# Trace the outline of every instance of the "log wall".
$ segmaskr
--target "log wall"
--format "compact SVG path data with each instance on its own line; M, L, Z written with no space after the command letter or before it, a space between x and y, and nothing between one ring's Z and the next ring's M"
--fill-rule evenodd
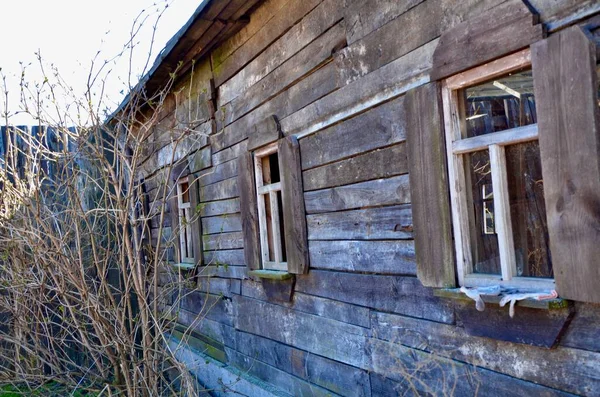
M166 177L161 170L168 157L187 158L190 171L198 177L204 263L196 287L185 292L176 311L180 324L193 325L196 350L275 387L283 395L383 396L408 394L461 395L600 395L600 306L575 303L568 314L573 319L556 346L550 349L471 335L465 325L475 314L480 324L508 318L507 311L489 304L486 312L472 314L471 304L435 296L434 289L423 287L416 275L404 110L404 92L429 82L434 49L442 32L505 2L501 0L265 0L252 10L248 24L200 62L181 84L179 105L156 125L144 172L149 193L153 198L152 181ZM278 117L283 133L299 137L310 255L310 272L296 277L292 302L280 302L269 297L262 282L247 278L239 200L237 158L247 151L248 138L261 140L254 126L273 114ZM595 1L531 1L551 32L599 12ZM532 314L517 307L518 322L505 332L529 333L557 313L537 310ZM175 150L169 145L179 125L193 130L197 137ZM150 206L163 204L157 198Z

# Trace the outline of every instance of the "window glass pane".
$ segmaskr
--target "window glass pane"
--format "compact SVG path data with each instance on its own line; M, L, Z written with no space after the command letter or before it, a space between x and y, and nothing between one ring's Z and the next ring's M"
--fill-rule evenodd
M470 137L482 135L536 123L535 101L533 91L533 81L531 69L523 69L462 90L462 97L464 109L465 137Z
M493 192L489 152L485 150L471 153L464 155L466 184L468 192L469 224L472 256L474 268L474 273L501 274L500 260L499 256L498 239L495 229L495 216L493 198Z
M274 254L273 236L272 219L272 213L269 195L268 193L263 195L265 203L266 223L267 232L268 250L268 260L273 261L275 257Z
M511 213L511 220L517 267L517 276L542 277L553 277L550 255L544 196L544 190L538 141L525 143L507 146L506 151L507 170L509 191L509 201Z
M180 187L182 195L182 203L186 203L190 202L189 193L189 186L187 182L184 182L180 184Z
M286 251L284 222L283 211L282 194L281 190L276 192L277 196L279 211L279 222L280 228L281 244L282 262L286 262L287 260Z
M279 182L280 180L279 170L278 157L277 153L273 153L273 154L266 156L261 159L263 176L263 183L266 185Z

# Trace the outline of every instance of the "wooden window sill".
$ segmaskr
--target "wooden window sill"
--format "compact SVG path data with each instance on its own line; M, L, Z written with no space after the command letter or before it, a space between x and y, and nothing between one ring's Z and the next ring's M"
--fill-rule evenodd
M569 307L569 303L567 300L560 298L546 300L526 299L518 301L515 305L518 307L524 307L533 309L550 310L557 310L564 309ZM447 288L443 289L434 289L434 296L444 298L472 302L474 305L474 301L463 293L459 288ZM497 296L481 295L482 300L486 303L498 305L502 297L501 295Z
M193 263L171 263L171 266L174 268L186 271L192 270L194 269L196 265Z
M263 279L274 280L286 280L290 279L294 277L294 275L290 273L282 271L270 270L253 270L248 272L251 277L255 277Z

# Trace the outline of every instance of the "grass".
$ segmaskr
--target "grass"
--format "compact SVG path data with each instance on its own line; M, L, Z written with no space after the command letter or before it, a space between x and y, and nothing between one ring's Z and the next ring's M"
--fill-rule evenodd
M24 385L16 385L10 384L0 385L0 397L24 397L22 396L57 397L69 396L78 397L94 397L97 395L83 391L77 390L76 391L68 390L62 385L55 383L48 383L32 389Z

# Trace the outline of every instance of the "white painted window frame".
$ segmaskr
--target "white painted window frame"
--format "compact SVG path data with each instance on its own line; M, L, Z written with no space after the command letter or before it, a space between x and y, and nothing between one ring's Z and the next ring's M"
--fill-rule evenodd
M279 212L282 210L279 206L276 193L281 191L281 182L268 184L264 185L263 176L262 159L278 152L278 143L275 142L258 149L254 153L255 178L256 180L259 230L261 250L262 268L266 270L288 271L287 262L283 262L282 239L285 237L281 235ZM274 260L270 260L269 255L269 247L266 210L266 205L269 205L271 210L271 228L273 232L273 247Z
M472 287L495 285L526 288L554 289L554 279L527 277L517 277L514 243L510 215L506 166L505 146L525 142L538 140L537 124L530 125L470 138L462 138L462 125L460 116L458 91L465 88L531 65L531 56L529 48L450 77L442 81L442 94L451 201L453 227L459 284L463 286ZM473 261L471 255L471 245L469 233L468 202L463 155L483 149L489 149L492 182L494 194L493 199L495 215L495 226L498 238L501 268L501 275L479 274L473 273Z
M195 263L192 231L191 220L192 216L191 211L191 195L189 191L191 188L188 177L183 177L177 181L177 194L179 242L179 261L182 263ZM189 201L186 203L183 202L183 194L185 193L182 186L187 183ZM186 251L192 253L192 257L186 256Z

